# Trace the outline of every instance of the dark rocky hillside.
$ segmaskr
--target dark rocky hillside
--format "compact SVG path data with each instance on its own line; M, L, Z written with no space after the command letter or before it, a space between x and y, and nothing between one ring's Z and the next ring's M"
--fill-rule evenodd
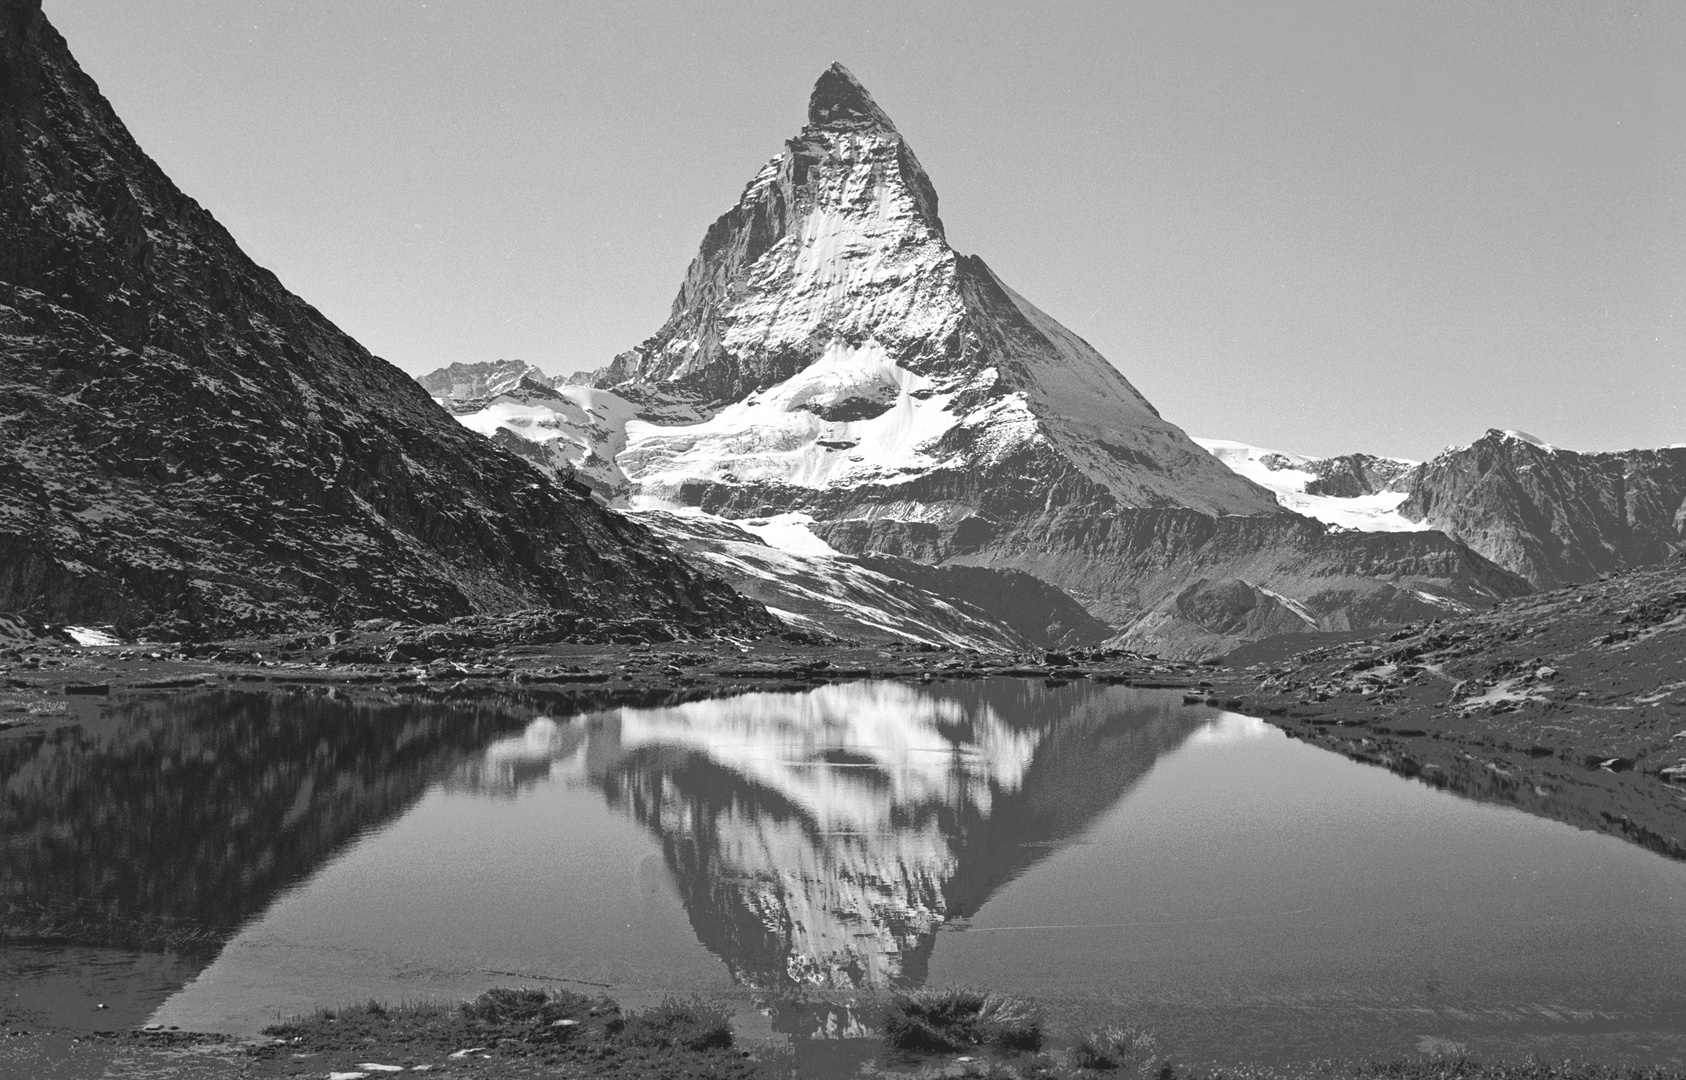
M1549 447L1514 433L1491 430L1473 444L1450 450L1410 472L1403 485L1409 496L1399 509L1404 516L1431 524L1542 589L1591 580L1601 573L1664 562L1675 552L1686 550L1686 447L1585 453Z
M421 621L540 606L596 619L636 610L691 630L768 625L762 609L682 564L644 529L597 507L576 484L548 479L459 425L402 372L372 355L249 259L208 212L176 188L134 141L33 0L0 0L0 607L50 621L109 623L151 635L196 636L267 630L382 615Z

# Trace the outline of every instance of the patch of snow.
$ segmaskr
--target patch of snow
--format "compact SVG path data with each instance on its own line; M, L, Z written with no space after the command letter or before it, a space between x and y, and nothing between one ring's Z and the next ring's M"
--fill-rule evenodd
M1481 695L1470 697L1458 703L1461 708L1478 708L1487 707L1504 702L1515 702L1544 701L1548 699L1537 692L1515 689L1516 685L1520 680L1516 678L1502 679Z
M809 527L816 519L804 512L790 512L766 518L737 520L732 523L758 537L773 548L792 554L818 556L839 556L839 552L813 533Z
M1406 492L1381 492L1349 498L1309 494L1304 490L1317 475L1305 468L1319 459L1261 448L1237 442L1195 437L1195 442L1240 475L1271 490L1283 507L1335 526L1362 531L1389 532L1429 531L1433 525L1410 520L1397 511L1408 497ZM1393 459L1409 465L1404 459Z
M65 626L64 631L77 644L83 646L114 646L123 644L123 641L108 628L77 626Z
M1506 429L1501 432L1503 437L1532 445L1546 451L1555 453L1557 448L1526 432L1513 429Z
M1422 601L1433 606L1455 613L1467 613L1473 610L1470 606L1454 599L1418 589L1409 589L1408 591Z
M679 492L686 483L702 481L736 484L760 483L814 489L885 482L927 471L940 463L930 453L932 443L956 425L958 419L946 409L953 394L931 393L929 380L896 364L874 338L856 346L834 339L819 359L784 382L734 403L699 424L665 427L634 419L625 425L627 443L617 462L639 489L630 502L635 509L664 508L680 504ZM825 420L819 413L854 402L872 402L885 410L873 416L852 420Z
M1312 629L1321 629L1318 618L1303 602L1261 586L1254 586L1262 593L1273 598L1300 618Z
M478 411L456 415L456 419L469 429L492 439L502 432L538 449L538 457L555 467L564 464L572 467L580 478L610 498L623 494L628 486L627 478L615 460L626 444L626 427L637 411L631 403L611 392L581 385L565 385L541 395L507 394L498 396Z

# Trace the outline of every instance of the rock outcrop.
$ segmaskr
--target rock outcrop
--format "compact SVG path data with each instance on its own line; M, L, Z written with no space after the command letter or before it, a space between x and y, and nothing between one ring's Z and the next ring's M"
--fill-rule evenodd
M1601 573L1661 563L1686 547L1686 446L1586 454L1557 448L1517 432L1491 430L1469 446L1452 448L1413 471L1400 486L1407 496L1399 507L1400 514L1451 535L1542 589L1593 580Z
M533 606L600 617L629 609L699 631L768 625L759 607L690 569L639 526L598 507L578 485L548 479L459 426L412 379L369 353L247 257L207 211L181 192L140 149L33 0L0 0L0 429L0 608L48 622L106 623L156 636L204 636L387 615L420 621Z

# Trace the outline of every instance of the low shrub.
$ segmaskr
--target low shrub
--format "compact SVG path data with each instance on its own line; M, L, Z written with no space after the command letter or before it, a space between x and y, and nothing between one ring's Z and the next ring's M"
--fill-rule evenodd
M684 1000L668 998L655 1008L630 1014L619 1034L622 1045L680 1049L700 1051L732 1048L734 1040L729 1014L696 998Z
M1034 1051L1041 1046L1043 1034L1041 1014L1033 1003L1013 996L960 989L928 989L895 995L887 1007L884 1025L885 1041L893 1047L909 1050L947 1052L988 1045L1015 1051Z
M1156 1077L1166 1063L1160 1054L1158 1042L1152 1034L1132 1027L1111 1025L1080 1034L1069 1053L1075 1068L1107 1072L1128 1070L1142 1077Z

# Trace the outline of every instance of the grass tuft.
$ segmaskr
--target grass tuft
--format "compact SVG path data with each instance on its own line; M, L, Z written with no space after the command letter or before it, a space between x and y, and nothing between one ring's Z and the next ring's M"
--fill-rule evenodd
M1132 1027L1111 1025L1080 1034L1069 1053L1075 1068L1108 1072L1128 1070L1142 1077L1157 1077L1168 1064L1160 1055L1158 1042L1152 1034Z
M674 1048L697 1051L730 1049L735 1039L728 1015L724 1010L706 1004L699 999L680 999L668 998L655 1008L630 1014L618 1037L622 1044L660 1049Z
M896 995L887 1006L884 1028L886 1042L898 1049L947 1052L988 1045L1015 1051L1034 1051L1041 1047L1043 1035L1042 1020L1038 1008L1027 1000L1006 995L961 989L926 989Z

